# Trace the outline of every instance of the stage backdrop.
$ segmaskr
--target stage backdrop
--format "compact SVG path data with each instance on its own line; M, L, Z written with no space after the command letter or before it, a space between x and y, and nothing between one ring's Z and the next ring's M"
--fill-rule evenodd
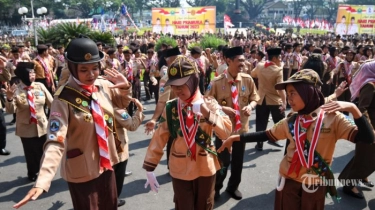
M202 33L215 33L216 27L216 6L208 6L206 7L201 7L179 8L152 8L152 30L153 32L166 34L169 33L174 35L191 34L194 32Z
M374 34L375 30L375 10L374 12L375 6L373 5L339 5L336 22L336 26L335 30L336 34L345 35L352 35L356 33L361 34L365 33L370 34Z

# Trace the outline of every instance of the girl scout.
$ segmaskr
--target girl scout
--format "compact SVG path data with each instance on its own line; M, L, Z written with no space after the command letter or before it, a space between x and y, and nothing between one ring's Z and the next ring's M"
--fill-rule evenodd
M50 117L48 122L47 141L44 147L44 155L41 161L41 167L35 184L23 200L13 206L19 208L30 200L35 200L44 192L48 192L52 180L61 161L61 175L68 183L74 209L117 209L117 195L115 177L112 166L119 162L118 155L121 151L121 142L116 138L114 120L114 107L126 108L130 102L131 86L123 75L115 70L105 70L106 78L112 82L99 78L100 62L104 56L102 52L99 52L95 42L87 38L78 38L70 41L65 55L71 76L66 84L55 93L55 99L52 104Z
M297 210L301 209L316 210L323 210L325 202L325 195L327 191L331 196L337 196L337 192L335 186L326 186L323 180L334 180L333 174L330 168L332 161L336 141L339 139L346 139L352 142L357 142L362 141L366 143L372 143L374 140L374 133L369 123L353 103L345 102L332 102L324 105L325 99L319 88L322 84L317 73L312 70L301 70L284 82L276 84L275 88L279 90L285 89L287 93L289 103L292 109L298 113L277 123L274 127L268 130L232 136L226 140L218 151L221 152L226 148L230 149L233 141L250 142L263 141L270 140L275 141L288 138L291 142L287 147L287 152L280 164L279 172L281 176L281 183L276 192L275 205L275 209L280 210ZM349 111L353 116L354 122L348 118L338 111Z

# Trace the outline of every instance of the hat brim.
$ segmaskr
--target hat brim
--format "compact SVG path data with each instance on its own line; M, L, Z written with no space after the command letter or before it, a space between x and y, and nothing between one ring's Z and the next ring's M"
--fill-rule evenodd
M301 82L304 82L301 80L294 80L290 79L288 80L287 80L283 82L276 84L275 87L276 90L285 90L286 86L289 84Z
M80 61L74 61L68 58L67 53L68 52L63 53L65 54L64 56L66 60L72 63L79 64L86 64L100 62L104 57L104 53L100 51L99 52L99 58L97 58L92 60L81 62L82 61L78 62Z
M171 86L169 85L177 86L181 86L185 84L186 84L186 82L190 79L191 75L181 78L177 79L168 79L168 80L165 84L165 86Z

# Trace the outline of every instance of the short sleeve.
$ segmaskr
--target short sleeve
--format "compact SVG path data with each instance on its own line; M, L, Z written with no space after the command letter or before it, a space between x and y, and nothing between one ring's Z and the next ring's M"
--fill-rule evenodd
M275 141L282 140L288 138L289 130L288 123L288 119L290 118L286 118L280 121L276 124L270 129L266 131L266 133L270 140Z
M336 135L336 139L345 139L350 141L353 142L355 141L355 137L358 130L356 125L355 123L350 117L343 114L339 112L336 112L336 118L334 122L335 123Z

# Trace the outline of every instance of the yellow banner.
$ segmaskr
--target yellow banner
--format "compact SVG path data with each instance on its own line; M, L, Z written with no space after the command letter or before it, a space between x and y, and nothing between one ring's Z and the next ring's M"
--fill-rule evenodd
M169 33L175 35L192 34L193 32L202 33L215 33L216 29L216 6L208 6L206 7L177 8L152 8L152 18L153 32L166 34Z
M356 33L361 34L367 33L368 34L374 34L375 30L375 5L339 5L337 16L336 23L335 33L342 35L352 35Z

